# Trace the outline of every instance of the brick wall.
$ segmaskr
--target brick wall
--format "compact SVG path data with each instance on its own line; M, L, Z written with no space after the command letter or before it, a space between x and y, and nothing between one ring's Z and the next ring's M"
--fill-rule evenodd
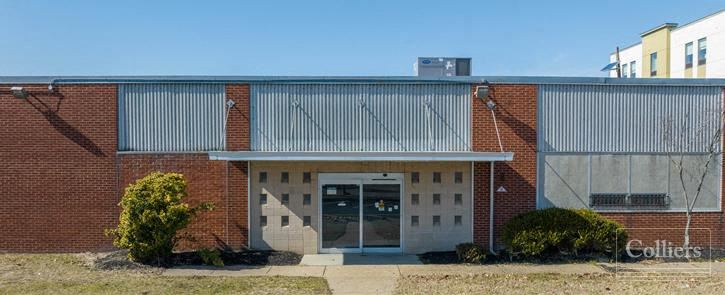
M56 85L54 93L49 93L46 85L24 85L31 95L26 99L17 99L12 96L7 85L0 85L0 251L51 252L67 252L112 249L111 239L104 236L104 230L115 226L119 213L115 166L116 141L116 85Z
M494 192L494 239L500 242L501 230L506 221L517 214L535 209L536 205L536 109L537 89L535 85L498 85L490 85L490 97L497 105L495 111L504 151L514 152L514 160L510 162L495 162L494 167L494 188L503 186L508 192ZM478 162L474 164L474 242L487 246L489 241L489 203L490 163ZM472 97L472 137L473 151L486 152L500 152L491 111L486 108L486 101L478 98ZM475 94L476 85L473 85L471 92Z
M0 86L0 195L0 251L21 252L72 252L113 250L112 239L104 235L104 230L116 227L120 211L118 203L125 186L153 171L182 172L189 183L189 202L211 201L217 206L214 211L204 213L188 227L189 231L198 242L181 244L181 249L225 245L237 249L247 244L247 162L210 161L206 153L190 154L131 154L117 155L117 85L57 85L53 94L48 92L47 85L24 85L31 95L26 99L15 99L9 90L10 86ZM227 97L237 103L229 114L227 144L229 150L249 150L249 85L227 85Z

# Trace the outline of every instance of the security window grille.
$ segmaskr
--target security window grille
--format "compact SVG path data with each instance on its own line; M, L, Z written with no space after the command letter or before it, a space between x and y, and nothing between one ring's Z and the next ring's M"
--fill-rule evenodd
M656 193L652 194L633 194L629 196L630 206L637 207L643 207L658 208L667 207L670 202L669 196L665 194L659 194Z
M289 206L289 194L282 194L282 197L281 204L285 206Z
M439 194L433 194L433 204L436 205L440 205L441 203L441 195Z
M595 208L600 207L622 207L626 206L627 202L626 203L627 194L609 193L599 193L595 194L591 194L590 199L590 206Z
M289 183L289 173L287 172L282 172L281 175L281 183Z
M311 194L304 194L303 197L303 206L310 206L311 204Z
M266 183L267 181L267 172L260 172L259 175L259 183Z

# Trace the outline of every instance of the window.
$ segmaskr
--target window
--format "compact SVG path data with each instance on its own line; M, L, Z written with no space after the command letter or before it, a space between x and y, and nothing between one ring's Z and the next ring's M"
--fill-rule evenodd
M311 216L303 216L303 226L307 227L311 226Z
M419 183L420 181L419 176L419 172L412 172L411 175L411 183Z
M289 183L289 173L287 172L282 172L281 175L281 183Z
M267 172L260 172L259 175L259 183L266 183L267 181Z
M281 216L281 226L284 227L289 226L289 216Z
M462 205L462 194L461 194L458 193L454 195L454 205Z
M303 183L311 183L311 173L309 172L303 172Z
M287 206L289 205L289 194L282 194L282 198L281 203L282 205Z
M461 172L455 172L454 176L455 182L456 183L463 183L463 173Z
M685 45L685 68L691 68L693 65L693 43L691 42L686 44Z
M628 63L627 65L626 63L622 65L621 72L622 78L627 78L628 74Z
M412 194L411 197L411 204L414 205L419 205L419 194Z
M303 206L310 206L311 204L311 194L304 194L303 197Z
M433 226L438 226L442 225L440 223L440 215L434 215L433 218Z
M267 203L267 194L260 194L260 195L259 199L260 205L266 205Z
M419 217L417 216L411 216L411 226L416 227L419 225Z
M652 76L656 76L657 74L657 54L656 52L650 54L650 75Z
M433 194L433 204L436 205L440 205L441 201L441 195L439 194Z
M698 40L698 65L705 64L706 62L707 41L706 39L707 38L703 38Z
M433 172L433 183L441 183L441 172Z
M630 78L636 78L636 62L634 61L633 60L630 64Z
M458 215L454 216L454 225L457 226L461 226L462 224L462 216Z
M260 226L263 227L267 226L267 216L260 216Z

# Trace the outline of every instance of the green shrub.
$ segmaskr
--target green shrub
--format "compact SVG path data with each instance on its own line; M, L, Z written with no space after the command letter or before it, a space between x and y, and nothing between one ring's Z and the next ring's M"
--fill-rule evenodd
M482 246L472 243L463 243L456 246L456 253L459 261L467 263L479 263L486 258L486 250Z
M543 256L551 254L572 254L576 255L585 253L615 255L621 253L627 241L627 234L621 225L602 216L590 210L582 209L572 209L550 208L520 214L509 221L504 228L504 241L510 253L514 255L531 256Z
M117 228L112 230L107 230L107 234L114 237L114 243L117 247L129 250L129 256L132 260L144 263L164 264L170 256L174 247L179 240L191 238L189 236L177 235L178 231L186 227L194 216L201 210L211 210L213 206L207 202L193 208L181 201L186 195L186 182L181 174L154 172L127 187L120 203L122 210Z
M219 267L224 266L224 262L221 258L221 256L220 252L216 249L206 249L202 248L204 249L199 249L198 248L197 253L202 260L204 264L209 265L211 265Z

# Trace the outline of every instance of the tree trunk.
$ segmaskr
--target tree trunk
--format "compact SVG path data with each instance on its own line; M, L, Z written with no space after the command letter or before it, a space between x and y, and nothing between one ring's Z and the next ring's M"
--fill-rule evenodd
M685 252L685 256L686 258L690 258L690 253L689 249L690 245L690 230L692 218L692 215L689 209L687 212L687 218L684 235L684 241L683 245Z

